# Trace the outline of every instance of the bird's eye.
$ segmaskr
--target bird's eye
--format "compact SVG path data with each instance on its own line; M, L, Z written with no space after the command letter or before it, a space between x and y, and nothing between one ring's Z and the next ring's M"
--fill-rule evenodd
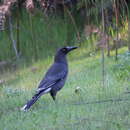
M66 52L66 48L63 48L63 52Z

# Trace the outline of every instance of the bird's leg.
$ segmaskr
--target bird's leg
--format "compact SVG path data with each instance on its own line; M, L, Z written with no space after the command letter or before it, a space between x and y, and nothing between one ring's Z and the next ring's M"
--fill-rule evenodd
M56 96L52 96L53 100L56 101Z
M52 91L51 90L50 94L53 99L53 101L56 101L56 92Z

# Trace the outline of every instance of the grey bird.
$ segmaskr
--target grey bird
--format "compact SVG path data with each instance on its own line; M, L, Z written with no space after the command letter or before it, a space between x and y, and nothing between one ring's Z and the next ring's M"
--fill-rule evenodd
M71 51L77 48L78 47L64 47L60 49L59 49L56 54L54 60L54 62L45 75L43 79L40 83L37 90L36 89L36 93L32 98L32 99L27 102L21 109L21 110L25 111L29 109L41 96L47 93L51 93L50 94L54 101L55 101L57 92L64 86L67 76L68 72L68 64L66 55Z

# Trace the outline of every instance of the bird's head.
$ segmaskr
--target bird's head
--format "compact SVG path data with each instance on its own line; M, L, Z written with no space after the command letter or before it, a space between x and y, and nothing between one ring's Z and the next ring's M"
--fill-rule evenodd
M71 51L79 47L74 46L70 47L68 46L66 47L60 48L58 51L59 54L61 54L61 53L65 55Z
M60 60L64 57L71 51L78 48L79 47L74 46L70 46L72 47L68 46L66 47L60 48L57 52L55 57L55 61L56 61Z

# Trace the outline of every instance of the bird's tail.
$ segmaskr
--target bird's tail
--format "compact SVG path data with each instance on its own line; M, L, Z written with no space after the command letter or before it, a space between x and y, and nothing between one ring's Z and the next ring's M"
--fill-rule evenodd
M38 93L34 95L31 100L30 100L20 109L23 111L27 111L39 98L42 94L40 93Z

